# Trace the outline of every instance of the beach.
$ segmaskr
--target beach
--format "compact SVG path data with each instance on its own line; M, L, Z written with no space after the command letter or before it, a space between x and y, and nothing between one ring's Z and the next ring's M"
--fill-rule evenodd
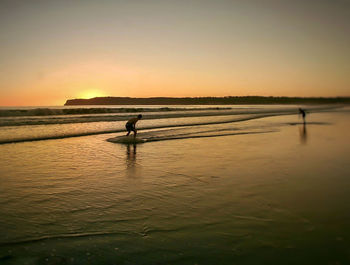
M214 264L350 264L350 173L349 108L316 109L307 114L305 125L297 114L297 107L283 107L278 110L241 111L212 115L192 114L187 117L181 113L176 116L141 120L138 124L140 129L138 137L146 139L145 143L134 145L112 143L107 140L124 134L124 119L97 121L95 116L90 123L72 122L40 123L4 126L0 137L4 144L0 144L0 264Z

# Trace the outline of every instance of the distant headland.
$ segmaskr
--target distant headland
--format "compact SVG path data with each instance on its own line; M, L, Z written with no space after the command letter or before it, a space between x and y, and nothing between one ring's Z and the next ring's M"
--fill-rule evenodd
M225 97L158 97L142 98L120 97L97 97L89 99L70 99L66 101L65 106L82 105L231 105L235 104L239 105L250 104L350 104L350 97L335 97L331 98L317 97L274 97L252 96L243 96L241 97L231 96Z

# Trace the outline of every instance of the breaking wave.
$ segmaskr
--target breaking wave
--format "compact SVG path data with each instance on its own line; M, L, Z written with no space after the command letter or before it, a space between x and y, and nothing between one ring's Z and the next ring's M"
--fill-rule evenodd
M231 109L231 107L218 107L196 108L177 108L171 107L149 108L142 108L144 107L136 108L111 108L97 107L95 108L40 108L6 109L0 109L0 117L7 117L30 116L50 116L73 115L96 114L124 113L149 112L161 112L180 111L203 110L201 111L210 110L220 110Z
M218 125L229 124L229 123L236 124L239 122L267 117L285 115L296 115L298 112L298 106L258 106L230 106L222 108L216 106L212 107L198 108L170 108L166 107L148 108L88 108L84 109L80 108L76 108L77 113L83 111L84 115L78 114L68 114L68 112L74 110L62 108L57 110L67 113L62 115L26 116L13 116L15 117L4 116L0 117L0 144L14 143L54 139L112 133L120 133L125 131L125 121L139 113L143 113L144 117L137 127L140 131L153 130L159 130L168 128L185 127L192 127L215 125L214 130L218 130ZM307 108L307 112L317 112L334 110L335 106L315 106ZM38 110L33 108L31 109L25 109L26 113L34 113ZM101 114L88 114L98 110ZM172 138L176 139L181 136L173 134ZM11 109L1 109L3 114ZM149 141L156 141L160 137L152 139L150 137ZM112 113L102 112L107 110L115 112ZM198 137L203 137L203 133L199 133Z

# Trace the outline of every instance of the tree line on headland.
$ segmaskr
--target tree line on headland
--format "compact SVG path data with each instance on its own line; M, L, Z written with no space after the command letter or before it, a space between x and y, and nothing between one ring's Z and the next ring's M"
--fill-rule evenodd
M335 97L331 98L317 97L274 97L252 96L243 96L241 97L231 96L225 97L158 97L142 98L120 97L97 97L89 99L70 99L66 101L65 106L80 105L203 105L248 104L336 104L350 104L350 97Z

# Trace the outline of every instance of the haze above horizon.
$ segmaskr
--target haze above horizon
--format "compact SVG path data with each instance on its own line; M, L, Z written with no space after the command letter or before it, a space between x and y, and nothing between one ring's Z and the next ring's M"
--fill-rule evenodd
M0 39L2 44L0 51L0 106L49 105L63 105L67 99L105 96L126 97L165 97L242 96L257 95L261 96L322 97L350 96L350 1L345 0L295 1L251 0L245 1L194 1L154 1L117 1L104 0L100 1L83 0L73 1L5 1L0 2Z

